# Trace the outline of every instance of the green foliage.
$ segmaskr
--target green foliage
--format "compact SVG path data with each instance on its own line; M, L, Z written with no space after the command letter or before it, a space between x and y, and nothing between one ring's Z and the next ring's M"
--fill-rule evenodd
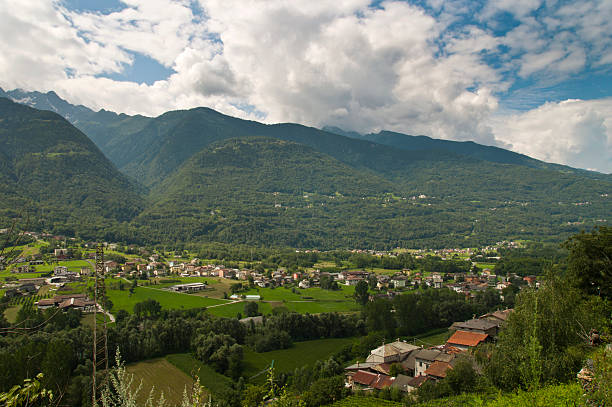
M6 99L0 99L0 218L0 224L7 223L8 218L22 217L27 220L24 229L43 229L60 234L78 235L88 238L104 235L99 230L104 228L107 232L134 217L141 209L142 201L126 177L120 174L111 163L86 136L58 115L47 111L40 111L14 103Z
M0 402L6 407L23 407L43 405L47 402L53 402L53 392L42 387L41 382L44 378L44 374L40 373L33 379L25 379L22 385L16 385L7 392L3 393L0 393Z
M583 303L580 294L557 275L549 273L547 279L538 290L524 289L518 297L516 307L499 336L496 346L483 352L490 352L486 369L487 373L495 385L505 390L537 387L540 383L567 382L578 370L585 353L586 335L592 328L597 329L603 328L601 319L587 303Z
M612 227L601 226L590 233L581 233L572 237L565 243L565 247L570 250L570 258L568 272L573 283L583 291L590 294L600 295L608 299L612 298Z
M359 281L355 288L354 296L355 300L359 305L364 306L365 306L368 301L369 297L369 290L368 283L365 281Z
M258 303L253 301L249 301L244 303L244 313L245 317L253 317L259 315L259 310Z
M344 380L343 376L335 376L333 377L320 379L314 382L307 391L302 394L302 400L307 407L316 407L332 403L347 396L349 392L344 385Z

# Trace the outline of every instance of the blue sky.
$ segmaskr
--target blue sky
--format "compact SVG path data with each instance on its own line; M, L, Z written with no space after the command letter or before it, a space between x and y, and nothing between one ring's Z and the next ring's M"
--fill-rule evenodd
M158 115L168 110L207 106L230 115L269 122L295 122L320 127L328 124L360 132L376 132L384 129L448 139L469 140L510 149L544 160L612 173L612 2L605 0L560 1L554 0L510 0L478 1L456 0L387 1L347 0L327 2L268 0L48 0L16 7L0 2L0 86L6 89L53 90L70 102L132 114Z

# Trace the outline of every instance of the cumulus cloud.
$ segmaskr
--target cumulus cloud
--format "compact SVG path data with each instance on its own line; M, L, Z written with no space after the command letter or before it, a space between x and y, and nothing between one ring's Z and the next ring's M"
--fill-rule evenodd
M534 139L533 144L553 146L549 154L517 135L519 123L537 124L541 131L529 133L546 140L545 124L548 110L561 111L552 103L530 112L511 115L508 123L496 116L503 97L518 79L558 82L591 66L606 70L612 62L609 33L612 29L612 8L609 1L595 0L564 4L534 0L496 0L482 5L463 0L443 1L432 0L415 4L406 1L388 0L372 6L370 0L340 0L335 2L264 0L121 0L125 7L109 14L68 10L60 0L33 2L0 1L0 86L8 89L18 87L33 90L54 90L71 102L131 114L158 115L167 110L206 106L230 115L273 122L297 122L312 126L332 125L363 132L389 130L504 146L510 144L519 151L560 162L577 163L567 147L607 126L608 110L591 108L593 113L571 123L572 132L563 134L555 145ZM135 54L145 55L173 72L150 85L114 79L135 61ZM519 22L506 32L498 32L497 18L506 12ZM602 127L597 127L595 117L602 117ZM585 145L580 147L585 155L590 153Z
M566 164L574 167L590 169L608 173L612 173L612 99L606 99L597 101L569 100L557 103L547 103L537 108L527 112L496 117L492 126L496 137L509 145L514 150L548 162Z

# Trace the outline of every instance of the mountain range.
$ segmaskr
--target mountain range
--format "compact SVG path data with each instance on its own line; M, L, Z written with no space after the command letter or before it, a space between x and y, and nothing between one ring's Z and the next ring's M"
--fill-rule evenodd
M559 240L579 230L605 223L612 213L607 194L612 192L612 176L545 162L496 147L387 132L363 135L334 128L318 129L290 123L270 125L231 117L207 108L168 112L156 117L132 116L72 105L51 92L0 91L0 96L32 107L26 108L3 98L0 107L0 142L14 147L0 149L3 206L0 214L5 220L15 215L16 202L29 202L40 227L93 238L102 237L141 243L220 242L312 248L359 248L471 246L509 239Z

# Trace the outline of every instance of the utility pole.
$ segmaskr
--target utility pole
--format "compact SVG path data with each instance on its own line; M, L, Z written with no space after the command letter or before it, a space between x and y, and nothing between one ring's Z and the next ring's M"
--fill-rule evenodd
M105 378L108 368L108 352L107 348L108 342L107 330L108 312L105 308L107 303L106 298L104 271L104 254L102 244L97 244L96 253L94 277L94 315L92 365L92 406L96 407L98 404L99 389L106 383L104 379L98 383L96 375L99 370L103 372ZM102 317L102 321L98 321L98 304L101 303Z

